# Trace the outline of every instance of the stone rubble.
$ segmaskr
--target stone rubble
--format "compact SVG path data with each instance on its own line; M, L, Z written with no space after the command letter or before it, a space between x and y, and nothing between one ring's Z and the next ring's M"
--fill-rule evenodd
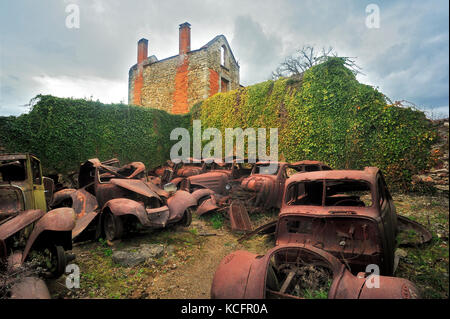
M112 257L113 261L116 263L126 267L133 267L140 264L145 263L150 264L154 260L159 258L163 256L165 249L164 245L154 244L143 244L138 247L132 247L121 250L117 250L113 252Z
M434 120L433 123L436 128L440 138L437 144L433 145L432 154L439 154L435 166L430 169L430 170L418 175L413 176L413 181L416 183L424 183L433 186L436 190L445 194L448 196L449 190L449 142L449 119Z

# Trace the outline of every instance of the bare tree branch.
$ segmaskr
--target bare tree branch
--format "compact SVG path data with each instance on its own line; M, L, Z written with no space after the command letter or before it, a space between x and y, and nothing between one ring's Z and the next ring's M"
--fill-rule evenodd
M272 72L272 79L276 80L281 77L298 76L315 65L325 62L331 57L339 57L331 46L327 48L323 47L319 52L314 46L306 45L296 51L293 55L286 57L284 61L278 66L276 70ZM355 64L354 58L344 57L340 57L345 59L345 65L355 74L362 73L360 67Z

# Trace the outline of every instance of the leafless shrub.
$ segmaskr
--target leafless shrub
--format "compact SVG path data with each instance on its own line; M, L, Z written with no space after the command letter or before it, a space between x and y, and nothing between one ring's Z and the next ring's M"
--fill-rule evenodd
M313 46L309 45L305 45L300 49L296 50L294 54L285 58L285 60L278 66L276 70L272 72L272 79L275 80L281 77L299 76L308 69L318 64L325 62L331 57L338 57L337 52L332 47L324 48L318 50ZM354 58L346 57L339 57L345 59L345 65L355 74L362 73L360 67L355 64Z

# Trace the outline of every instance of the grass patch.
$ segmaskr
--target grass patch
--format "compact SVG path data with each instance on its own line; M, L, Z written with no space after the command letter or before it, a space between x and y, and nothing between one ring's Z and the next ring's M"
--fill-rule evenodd
M223 228L224 224L225 218L221 213L212 213L201 217L215 229L219 229Z
M406 258L401 258L395 276L405 278L411 281L417 285L423 298L449 298L449 247L448 243L449 215L448 211L449 205L448 198L422 195L409 195L399 194L393 196L398 214L403 215L422 224L432 232L433 236L431 243L421 246L401 248L407 252ZM409 240L413 239L415 234L412 232L405 232L400 235L398 240Z

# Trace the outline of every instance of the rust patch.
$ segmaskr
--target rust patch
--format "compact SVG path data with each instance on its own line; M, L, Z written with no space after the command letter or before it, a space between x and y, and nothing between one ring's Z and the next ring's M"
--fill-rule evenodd
M252 225L246 209L244 205L243 205L239 202L233 202L230 206L228 211L230 219L232 231L251 231L252 229Z
M142 100L141 96L143 84L143 71L138 71L138 73L136 76L134 83L133 102L134 105L142 105Z
M210 90L209 92L209 96L211 96L219 92L219 74L214 70L210 68L209 71L209 86Z
M215 299L261 299L265 298L300 299L306 298L304 294L311 287L317 288L322 287L328 291L327 299L391 299L420 298L417 288L413 283L405 279L385 276L379 276L380 283L379 288L371 289L369 283L372 279L364 273L353 275L337 258L321 249L305 244L290 244L275 247L268 251L265 255L261 256L245 251L237 251L225 257L219 265L214 276L211 288L211 297Z
M175 114L184 114L189 111L188 102L188 76L189 60L187 55L179 56L184 59L181 64L177 68L175 79L175 91L173 96L173 100L172 113Z

